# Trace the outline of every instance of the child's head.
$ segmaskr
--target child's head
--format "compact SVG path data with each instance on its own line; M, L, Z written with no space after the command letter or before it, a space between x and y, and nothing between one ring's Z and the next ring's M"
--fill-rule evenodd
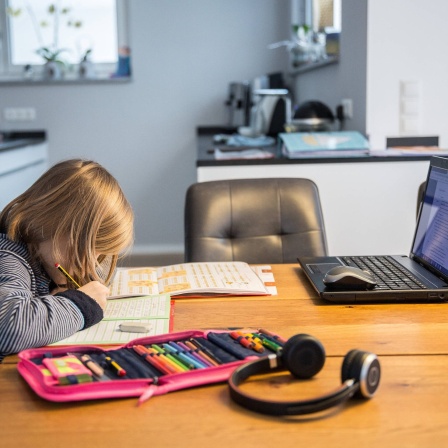
M74 159L60 162L48 170L26 191L7 205L0 215L0 229L7 234L10 239L27 243L35 255L41 242L52 240L55 260L61 261L79 283L85 283L92 280L101 280L96 271L97 265L107 257L110 261L110 268L105 282L109 281L117 262L118 256L131 246L133 239L133 212L117 181L109 172L96 162L86 160Z

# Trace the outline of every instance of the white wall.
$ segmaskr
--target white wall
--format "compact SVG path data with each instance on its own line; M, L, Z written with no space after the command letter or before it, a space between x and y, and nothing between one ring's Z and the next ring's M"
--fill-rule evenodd
M267 45L289 37L289 0L129 0L130 18L129 22L132 53L133 82L121 85L66 85L32 86L0 85L0 111L7 107L35 107L38 116L34 122L22 123L0 122L0 129L43 129L48 132L50 163L73 157L85 157L94 159L106 166L119 180L135 210L136 218L136 241L135 252L178 252L183 250L183 205L186 188L196 180L195 156L196 150L195 132L198 125L226 124L227 115L224 103L229 82L250 79L261 74L287 70L287 52L267 50Z
M447 86L448 60L446 53L446 44L448 40L448 2L444 0L369 0L368 5L367 89L367 111L366 126L373 148L384 148L386 137L394 137L400 135L400 81L419 81L421 94L419 112L420 135L440 135L440 147L448 148L448 131L447 120L448 90Z

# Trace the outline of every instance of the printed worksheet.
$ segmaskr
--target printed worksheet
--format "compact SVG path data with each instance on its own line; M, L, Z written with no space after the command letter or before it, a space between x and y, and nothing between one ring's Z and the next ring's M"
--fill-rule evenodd
M173 312L170 296L166 294L155 295L115 300L109 300L104 315L104 319L97 324L84 330L78 332L70 337L56 343L52 345L117 344L122 344L136 338L161 334L168 333L172 324ZM136 322L144 324L149 330L144 333L124 332L120 330L120 323L134 323Z

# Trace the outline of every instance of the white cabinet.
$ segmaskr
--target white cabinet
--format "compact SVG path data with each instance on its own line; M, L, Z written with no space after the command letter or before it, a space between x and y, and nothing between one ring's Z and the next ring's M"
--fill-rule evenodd
M197 180L201 182L214 180L244 178L301 177L313 180L319 188L330 255L353 255L408 254L411 246L416 218L417 195L419 186L426 178L429 165L429 160L396 161L369 161L358 162L310 163L216 166L197 166Z
M25 191L48 168L48 146L46 142L27 145L21 147L0 151L0 210L14 198Z

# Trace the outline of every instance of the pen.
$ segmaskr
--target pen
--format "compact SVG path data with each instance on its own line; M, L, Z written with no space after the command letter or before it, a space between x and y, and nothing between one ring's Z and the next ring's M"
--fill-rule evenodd
M193 370L198 367L196 366L192 360L184 355L184 354L180 353L173 347L168 344L163 344L163 348L174 357L178 359L191 370Z
M132 347L134 351L140 355L149 363L154 367L161 373L164 374L168 374L172 373L170 369L158 359L154 356L151 356L151 354L149 354L144 346L137 345Z
M185 343L181 341L178 341L178 345L179 345L189 354L200 362L204 364L209 367L214 365L208 360L203 357L195 350L193 350Z
M183 364L177 359L173 357L158 346L159 350L155 348L151 347L144 347L145 350L153 356L157 358L162 364L166 365L167 368L171 370L172 373L181 372L189 370L189 368Z
M58 263L56 263L55 266L62 274L78 288L82 287L71 277L71 275Z
M223 360L222 360L208 349L208 348L197 339L193 338L190 338L190 342L202 351L219 365L223 363Z
M88 367L92 372L94 374L99 377L102 377L104 374L104 369L95 362L89 355L85 354L80 356L80 359L86 367Z
M185 341L185 344L192 350L197 351L197 353L201 355L204 359L208 361L214 366L220 365L218 361L214 360L202 350L191 342L192 341Z
M267 337L262 337L262 341L261 344L269 349L274 352L278 352L282 347L281 345L276 343L270 339L266 338Z
M124 376L126 375L126 371L115 361L109 356L106 356L104 359L108 366L112 367L116 372L119 377Z
M193 354L189 353L188 348L186 350L181 346L174 341L170 341L169 340L168 345L172 346L178 353L180 355L186 359L190 360L190 361L195 367L196 368L204 368L208 366L208 365L201 360L196 360L198 359L193 356Z
M264 352L264 348L261 343L261 341L260 339L255 337L255 338L250 334L244 334L240 332L237 332L240 334L248 340L253 343L253 346L251 348L257 352L260 353Z
M231 331L233 332L230 332L230 335L233 339L237 341L243 346L250 349L254 348L255 344L244 337L241 333L235 331Z
M278 343L282 344L286 343L286 340L277 335L270 331L263 329L258 329L259 333L269 336L275 339Z

